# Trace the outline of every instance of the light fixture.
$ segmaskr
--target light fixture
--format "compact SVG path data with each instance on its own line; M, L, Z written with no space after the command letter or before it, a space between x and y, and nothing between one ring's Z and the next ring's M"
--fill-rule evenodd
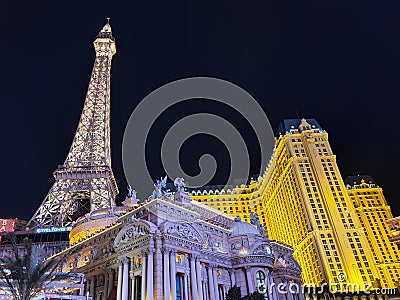
M248 252L247 248L243 246L243 247L240 251L240 253L242 256L246 256Z

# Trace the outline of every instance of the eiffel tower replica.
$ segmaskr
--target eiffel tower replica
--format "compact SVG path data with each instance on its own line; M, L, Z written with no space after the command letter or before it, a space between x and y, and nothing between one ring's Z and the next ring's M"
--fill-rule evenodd
M111 167L110 136L110 73L112 57L117 52L109 20L99 33L94 42L96 56L82 113L70 150L63 165L59 165L53 173L55 181L42 203L31 219L28 224L28 228L47 227L54 226L58 227L71 225L74 220L87 213L99 209L115 206L115 198L118 193L118 188Z

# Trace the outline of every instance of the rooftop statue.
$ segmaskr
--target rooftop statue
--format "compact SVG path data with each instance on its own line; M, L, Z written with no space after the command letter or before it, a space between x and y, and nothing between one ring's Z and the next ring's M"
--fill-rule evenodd
M174 181L174 185L176 188L177 192L185 192L185 187L186 185L184 181L184 178L178 177L177 178L176 177Z
M132 188L128 183L127 189L128 191L128 193L125 199L125 200L130 198L135 199L136 199L137 191L133 189Z
M160 198L163 199L168 199L168 194L165 189L166 189L166 186L167 176L163 177L165 178L161 178L161 180L157 180L157 181L154 185L154 190L152 194L149 198L150 199Z
M251 224L255 225L257 228L261 235L266 236L266 233L264 228L261 224L259 220L259 216L255 213L251 212L250 215Z

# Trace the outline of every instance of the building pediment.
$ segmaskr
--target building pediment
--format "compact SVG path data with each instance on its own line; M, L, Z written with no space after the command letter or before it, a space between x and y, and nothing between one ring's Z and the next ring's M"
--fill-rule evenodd
M253 255L260 255L269 256L273 257L273 254L272 249L270 245L266 243L258 244L258 242L255 246L254 245L250 251Z
M167 222L161 227L163 227L162 231L166 234L177 237L183 239L198 243L202 245L204 244L204 242L203 238L199 232L191 225L187 223L179 222Z
M121 245L129 242L139 237L144 236L145 236L151 233L151 228L150 226L147 222L139 220L141 221L135 221L123 227L116 237L113 244L114 248L118 248Z

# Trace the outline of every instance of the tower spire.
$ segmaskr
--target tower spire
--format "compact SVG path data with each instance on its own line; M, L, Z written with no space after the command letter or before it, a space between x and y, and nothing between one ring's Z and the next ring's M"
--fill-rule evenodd
M65 226L70 224L73 220L90 211L115 206L115 198L118 193L118 188L111 167L110 134L110 80L111 60L116 51L115 41L108 20L95 39L94 44L96 56L83 109L73 142L63 165L59 166L54 172L55 182L42 203L28 224L29 227L48 226Z

